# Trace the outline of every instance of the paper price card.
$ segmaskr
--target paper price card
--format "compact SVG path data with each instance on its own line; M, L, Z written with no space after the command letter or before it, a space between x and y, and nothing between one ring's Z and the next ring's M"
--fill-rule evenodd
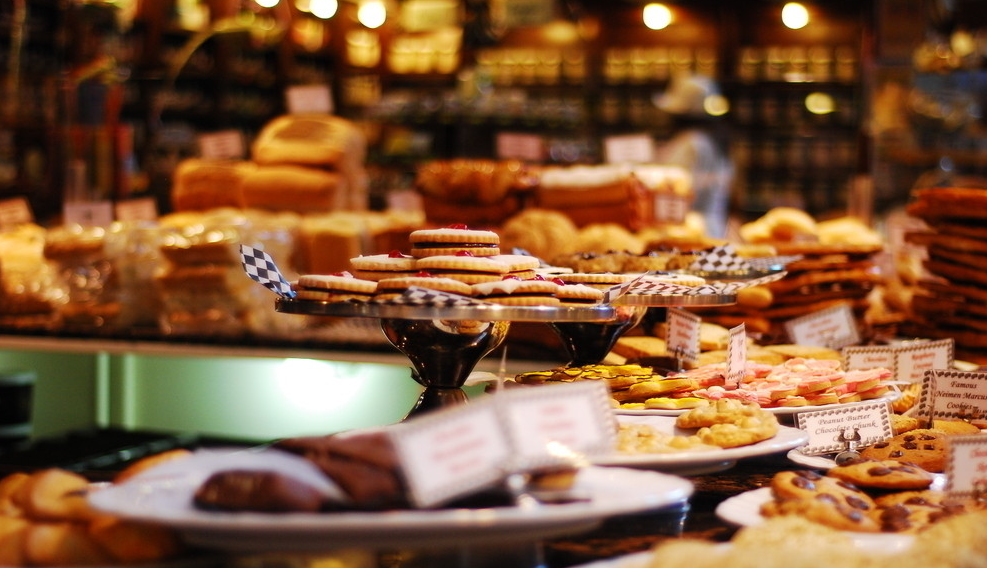
M982 420L987 418L987 372L966 372L943 369L934 369L926 372L924 379L918 412L921 417L928 419L947 418L971 420Z
M532 470L551 465L574 465L585 461L585 456L610 453L616 445L616 426L612 413L609 389L604 381L584 381L565 385L551 385L539 388L518 389L496 395L499 410L513 446L514 471Z
M736 385L742 381L746 373L747 353L747 340L745 324L741 324L729 330L729 337L727 349L727 382Z
M503 132L498 134L496 138L496 154L501 159L515 159L534 162L542 162L546 157L546 148L545 139L539 135Z
M0 201L0 229L11 229L23 224L34 223L34 218L33 213L27 200L22 197L17 197Z
M129 221L152 221L158 218L157 206L154 198L138 198L115 203L115 213L117 220L126 222Z
M604 139L604 149L607 163L615 164L626 163L648 163L654 160L654 140L648 134L631 134L633 135L611 136Z
M819 311L789 321L785 323L786 330L793 343L833 348L837 349L860 342L859 333L853 313L848 304L843 304Z
M288 87L285 92L286 107L289 114L303 114L308 113L329 114L333 112L333 107L331 93L328 85L319 84L301 85Z
M927 370L952 368L954 356L954 342L951 338L943 340L927 341L885 346L850 346L843 348L842 352L844 368L850 370L882 367L893 370L895 380L907 383L917 383L922 381Z
M795 415L797 427L808 434L809 442L799 450L806 455L814 455L841 451L846 448L848 441L856 442L857 446L870 445L891 438L894 434L891 424L888 404L882 402L849 404L835 409L801 412Z
M113 206L111 202L107 201L96 201L94 202L68 202L63 204L63 215L65 222L69 224L73 223L85 226L109 226L113 221Z
M201 157L206 159L227 160L233 160L242 159L245 155L245 145L242 133L236 130L226 130L198 136L198 143Z
M896 351L895 378L908 383L917 383L922 381L927 371L934 369L949 369L953 367L954 359L954 339L945 339L898 346Z
M409 490L410 499L415 506L422 508L432 507L491 484L503 477L513 455L513 450L495 405L489 400L431 413L397 425L388 431L399 458Z
M951 497L960 498L967 498L971 497L980 499L987 498L987 436L979 435L953 436L947 438L946 447L946 485L945 490Z
M666 318L668 327L667 338L667 350L686 363L695 364L700 350L700 329L701 317L684 310L676 308L668 308Z
M683 223L690 208L690 201L685 197L677 194L658 192L654 198L654 221L660 223L668 223L679 224Z

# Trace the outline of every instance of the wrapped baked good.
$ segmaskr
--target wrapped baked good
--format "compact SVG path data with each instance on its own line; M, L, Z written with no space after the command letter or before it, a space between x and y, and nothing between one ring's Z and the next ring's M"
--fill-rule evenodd
M428 162L419 167L416 174L415 187L421 193L426 216L429 222L438 225L457 223L467 223L474 226L495 226L522 210L525 195L531 190L536 180L527 166L520 161L512 160L455 159Z
M213 160L197 158L190 158L180 162L174 172L171 194L172 207L176 211L204 211L210 209L224 207L243 207L242 187L244 178L257 167L253 162L233 160Z
M654 205L649 191L633 173L630 168L623 166L601 165L597 166L556 166L543 168L539 176L539 184L532 198L532 204L537 207L560 211L570 217L576 225L581 227L593 223L617 223L636 231L652 223Z
M23 224L14 229L0 232L0 324L17 328L46 328L54 324L57 317L57 306L65 300L64 286L53 267L46 260L43 255L47 231L43 227L32 224Z

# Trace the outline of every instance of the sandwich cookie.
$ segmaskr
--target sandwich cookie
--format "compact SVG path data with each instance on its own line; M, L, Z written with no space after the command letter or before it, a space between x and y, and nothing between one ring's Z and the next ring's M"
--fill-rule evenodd
M553 280L559 285L556 294L561 306L569 307L578 306L590 306L598 304L602 301L604 293L600 290L583 284L574 283L568 284L557 278Z
M377 282L356 278L350 273L346 271L327 275L301 275L294 287L297 299L328 302L342 302L347 301L364 302L370 300L375 294L377 287Z
M483 282L495 282L500 280L508 274L509 268L508 264L486 257L473 255L465 251L455 255L441 255L419 258L416 265L420 270L427 271L433 275L451 278L471 285Z
M536 277L536 270L540 267L541 263L539 259L530 255L514 254L503 254L493 256L488 258L502 262L508 265L508 274L519 278L523 280L528 280Z
M470 230L464 225L453 225L447 228L435 229L422 229L414 231L408 236L411 244L411 255L417 258L442 255L454 255L462 251L469 251L473 256L480 257L500 255L500 239L498 234L492 231L482 230Z
M639 276L635 275L620 273L597 273L575 272L570 274L562 274L558 276L565 284L582 284L594 288L598 290L605 291L614 286L632 281Z
M368 280L378 281L383 279L414 275L417 271L415 258L395 250L387 254L382 254L361 256L350 259L350 264L356 277Z
M499 281L479 283L472 286L473 296L478 300L505 305L520 306L552 306L556 307L561 304L555 294L559 287L557 283L542 279L523 280L512 276L508 276Z
M384 279L377 282L377 291L374 299L378 301L384 301L396 298L404 294L409 288L416 287L465 296L470 296L472 291L470 285L454 279L436 276L425 272L419 272L412 276L399 277Z

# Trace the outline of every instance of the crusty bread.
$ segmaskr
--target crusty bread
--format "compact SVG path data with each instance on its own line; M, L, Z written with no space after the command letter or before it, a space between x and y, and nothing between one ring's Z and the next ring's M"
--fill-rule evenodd
M245 175L242 184L242 202L244 207L273 211L291 211L299 213L315 213L328 211L339 208L337 201L342 198L341 183L341 176L336 173L315 168L292 165L273 165L256 168Z
M262 165L283 164L294 164L321 167L335 167L343 158L348 149L352 148L361 135L354 125L350 121L334 116L322 114L292 114L278 117L267 123L257 136L251 148L253 160Z
M175 211L201 211L222 207L243 207L242 185L244 177L257 166L253 163L246 161L222 160L212 160L193 158L181 161L174 172L171 196L172 206Z

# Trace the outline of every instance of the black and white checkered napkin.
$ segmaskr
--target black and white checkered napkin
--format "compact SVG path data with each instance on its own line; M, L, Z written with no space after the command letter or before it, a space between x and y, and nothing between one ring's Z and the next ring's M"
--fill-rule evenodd
M615 285L604 291L604 296L602 300L602 304L609 304L621 296L627 293L638 293L633 291L639 285L646 275L643 275L627 282Z
M296 294L271 257L264 251L245 245L240 245L241 264L244 270L250 278L259 283L283 297L294 298Z
M696 260L688 267L688 271L715 273L727 272L750 271L752 267L748 260L738 255L732 245L726 244L702 252Z
M416 305L438 307L467 307L472 306L487 305L488 303L471 298L455 294L420 287L410 286L402 295L395 298L386 300L385 303L393 303L407 305Z

